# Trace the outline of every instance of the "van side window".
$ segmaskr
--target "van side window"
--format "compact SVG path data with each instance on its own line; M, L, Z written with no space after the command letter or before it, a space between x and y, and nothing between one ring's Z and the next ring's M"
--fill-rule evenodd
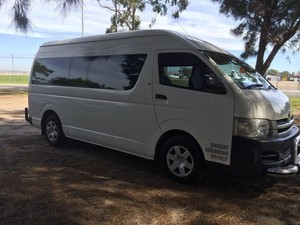
M86 87L88 86L87 81L87 75L89 63L90 62L86 60L86 57L73 57L71 62L69 78L69 86L78 87Z
M94 88L109 89L124 90L128 90L133 88L136 83L143 66L146 59L146 54L137 54L133 55L126 55L104 56L88 57L87 59L90 63L88 73L88 77L89 87Z
M95 56L79 57L49 58L35 59L31 79L31 84L59 85L63 86L82 87L119 90L128 90L133 88L137 81L147 56L146 54L134 54L130 55Z
M67 76L69 72L70 58L65 57L63 58L45 58L37 59L34 63L31 81L34 84L59 85L67 85L68 81L67 80Z
M215 75L213 73L206 64L201 61L198 57L190 53L162 53L158 55L159 72L160 84L164 85L171 86L193 90L221 94L225 94L226 90L223 84L219 78Z

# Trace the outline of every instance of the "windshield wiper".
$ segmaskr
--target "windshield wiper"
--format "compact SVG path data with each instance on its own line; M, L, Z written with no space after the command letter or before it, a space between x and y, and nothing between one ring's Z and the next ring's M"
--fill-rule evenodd
M252 85L248 85L248 86L244 88L248 89L259 88L261 88L265 86L261 84L250 84Z

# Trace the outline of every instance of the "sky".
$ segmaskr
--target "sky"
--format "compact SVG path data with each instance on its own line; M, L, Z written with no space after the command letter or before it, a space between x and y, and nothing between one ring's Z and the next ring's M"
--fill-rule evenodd
M32 23L32 30L26 34L17 33L11 23L10 9L13 1L7 0L0 10L0 70L18 70L29 71L35 54L42 43L53 40L57 40L73 38L82 36L82 27L81 12L80 8L72 11L64 18L60 13L55 4L44 1L33 0L29 16ZM152 19L156 16L156 22L151 29L166 29L188 34L204 40L218 46L239 57L244 48L244 44L241 38L234 37L229 31L236 27L238 23L231 18L229 18L219 13L219 5L209 0L201 1L192 0L186 11L181 14L179 19L175 20L170 15L162 17L156 15L151 11L151 7L147 7L145 11L138 14L142 20L141 29L148 29ZM110 25L110 18L113 14L106 9L100 8L96 0L84 0L84 36L103 34ZM281 72L283 71L296 72L300 71L300 53L294 54L287 52L284 54L279 52L271 65L270 69L276 69ZM254 57L245 61L249 64L254 67L256 59ZM105 0L103 3L110 2Z

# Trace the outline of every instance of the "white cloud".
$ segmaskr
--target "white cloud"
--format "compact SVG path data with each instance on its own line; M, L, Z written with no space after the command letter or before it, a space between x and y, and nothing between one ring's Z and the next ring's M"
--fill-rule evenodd
M155 29L168 29L182 32L186 32L191 35L210 42L229 50L243 50L243 43L235 38L230 34L230 30L234 27L235 23L230 19L219 14L218 9L218 5L208 1L192 1L187 10L181 14L180 18L177 21L169 16L162 17L158 15L156 23L153 27ZM32 3L32 9L29 15L32 22L33 32L26 34L31 37L35 37L55 39L61 39L81 36L81 12L80 8L71 12L66 18L62 17L59 11L53 3L52 4L37 0ZM110 26L110 17L113 15L109 11L100 7L96 1L88 0L84 0L84 31L85 35L92 35L105 33L106 28ZM9 27L11 19L7 13L11 5L7 4L2 7L0 17L0 33L15 34L13 27ZM139 13L142 20L142 29L148 29L152 19L155 15L150 6L143 12Z
M230 30L236 26L237 22L219 13L219 5L209 1L192 0L187 10L183 12L178 20L174 20L171 16L167 16L163 17L157 16L157 21L153 28L156 29L167 29L182 32L210 42L231 52L243 50L244 45L241 39L236 38L230 34ZM43 42L43 37L46 41L50 40L71 38L81 36L81 12L80 8L71 12L65 19L56 8L54 3L46 3L46 0L32 0L32 7L29 15L32 22L33 30L27 34L28 39L33 36L31 47L18 44L19 38L8 40L6 36L1 39L0 54L4 54L8 55L12 52L16 54L25 55L36 51L39 45ZM98 4L95 0L84 0L84 31L85 35L89 35L104 34L107 27L110 27L110 18L113 14L107 10L100 8ZM0 34L9 34L15 36L20 35L24 36L24 34L16 33L11 25L11 18L9 14L9 10L14 1L6 1L0 10ZM278 58L275 68L285 68L280 70L288 70L295 71L299 70L299 54L292 57L291 64L287 65L286 60L279 56L275 57L274 64ZM142 29L148 29L152 19L155 15L150 6L143 12L139 13L142 23ZM254 65L254 58L252 60L251 64Z
M178 20L173 19L169 16L163 17L157 17L157 23L152 27L159 29L168 29L189 34L212 43L228 50L243 50L243 42L230 34L230 30L235 27L237 23L230 19L224 16L219 14L217 5L208 2L204 3L199 1L198 2L194 1L185 12L183 12ZM144 13L141 17L143 21L142 25L145 29L151 21L151 18L155 15L148 12L149 13Z

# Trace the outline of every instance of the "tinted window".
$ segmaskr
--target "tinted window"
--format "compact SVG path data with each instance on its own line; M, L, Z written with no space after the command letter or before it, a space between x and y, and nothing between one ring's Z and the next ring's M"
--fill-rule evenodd
M206 64L201 61L198 57L190 53L162 53L158 55L159 70L160 84L165 85L188 89L222 94L226 92L225 88L219 78L215 75L213 73Z
M88 57L87 61L90 61L88 73L88 77L89 87L96 88L106 89L127 90L133 88L136 83L143 66L146 59L146 54L139 54L137 55L126 55L106 56L102 56Z
M73 58L72 58L70 70L69 79L69 84L70 86L79 87L84 87L88 86L87 79L87 74L88 70L89 62L87 59L87 57L75 57Z
M45 59L37 59L34 64L31 80L32 84L39 84L66 85L68 81L67 80L68 74L69 72L70 58L49 58Z
M136 54L132 55L99 56L65 58L53 58L37 59L34 64L31 80L32 84L62 85L67 86L84 87L121 90L128 90L134 87L136 83L143 66L146 59L146 54ZM68 72L70 67L70 73Z

